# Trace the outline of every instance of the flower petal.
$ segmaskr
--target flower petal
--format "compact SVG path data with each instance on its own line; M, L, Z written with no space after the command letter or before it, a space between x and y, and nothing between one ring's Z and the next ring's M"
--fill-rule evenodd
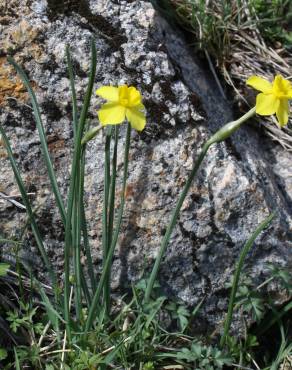
M126 111L126 116L132 127L138 131L142 131L144 128L146 124L146 119L145 114L136 108L128 108Z
M286 95L285 98L290 99L292 99L292 88L289 90L288 91Z
M264 93L271 93L272 89L272 84L268 81L267 80L257 76L251 76L246 82L246 84L254 88L255 89L260 91Z
M144 110L145 112L145 106L141 103L140 103L136 106L135 107L136 109L142 111Z
M261 93L257 95L256 102L256 113L260 115L270 115L275 114L277 110L280 103L280 99L279 99L272 94L267 94Z
M127 99L128 99L128 86L126 85L122 85L118 87L119 98L120 100Z
M289 81L285 79L280 75L276 75L274 79L273 86L277 89L281 91L285 91L291 89L291 85Z
M276 112L276 115L279 123L281 127L287 124L290 111L290 109L289 104L287 99L281 99L280 102L279 106Z
M108 100L112 102L118 102L119 96L119 91L117 87L108 86L104 86L96 90L96 95L100 96L104 99Z
M139 91L134 87L132 86L133 87L129 87L128 91L129 101L129 106L131 107L139 105L141 102L141 95Z
M280 98L288 99L292 99L292 87L291 82L285 79L280 75L277 75L274 80L273 85L273 93L279 97Z
M125 119L126 108L119 105L120 104L114 103L105 103L98 112L98 114L99 120L102 125L113 124L117 124L122 123Z

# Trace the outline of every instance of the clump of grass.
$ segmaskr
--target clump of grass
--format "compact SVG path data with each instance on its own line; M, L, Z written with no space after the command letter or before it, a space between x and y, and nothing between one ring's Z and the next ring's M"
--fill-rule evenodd
M252 0L250 5L255 17L257 18L257 23L259 30L266 41L273 45L277 47L281 47L282 46L289 51L292 51L292 5L291 1L287 0L273 0L269 2L262 0Z
M203 51L215 76L221 90L223 90L216 75L217 69L234 91L240 107L244 105L250 105L250 101L246 97L246 88L245 81L253 74L265 76L270 78L280 72L285 78L291 78L291 67L292 57L291 53L292 37L291 21L292 17L292 3L288 0L249 0L216 1L194 0L163 0L164 6L169 9L172 7L178 20L188 31L194 35L194 44ZM292 129L288 126L283 129L279 129L274 119L270 117L259 120L264 123L268 134L277 141L287 150L292 151Z

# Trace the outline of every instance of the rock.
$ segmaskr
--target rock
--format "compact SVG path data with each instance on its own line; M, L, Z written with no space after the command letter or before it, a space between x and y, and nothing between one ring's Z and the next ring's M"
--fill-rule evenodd
M98 54L98 61L95 86L123 84L134 85L142 92L147 112L147 126L142 134L132 133L132 138L126 208L119 244L115 254L113 270L113 289L125 288L129 282L138 280L151 269L172 210L203 143L211 133L232 118L231 108L221 97L210 75L194 57L179 32L168 24L147 1L109 1L11 0L8 8L0 4L1 23L0 94L0 110L1 122L10 138L17 161L37 214L40 229L53 264L61 274L63 269L63 241L64 233L51 191L27 94L11 66L6 63L6 55L10 53L27 72L37 94L48 139L49 148L62 194L66 198L69 177L72 141L72 113L69 84L64 54L66 44L71 45L79 107L84 96L89 68L90 38L94 37ZM272 146L255 128L246 123L231 139L211 148L185 202L160 270L159 281L166 293L194 306L204 297L205 301L195 330L211 331L221 322L227 306L226 282L230 280L241 248L258 224L274 209L278 209L277 217L267 231L260 235L247 259L246 270L255 284L262 282L267 273L267 262L291 267L292 261L292 204L291 173L286 169L291 161L291 153L284 153L280 147ZM101 218L104 139L101 134L88 145L86 183L86 214L88 218L90 239L95 266L98 271L101 265ZM1 237L19 239L26 222L25 212L0 198ZM0 192L11 195L18 192L4 149L0 147L1 165ZM42 265L31 231L29 229L23 242L25 249L24 257L40 270ZM89 117L92 125L98 125L96 110L101 101L93 95ZM119 153L119 181L121 170L125 126L122 126ZM274 287L276 300L285 301L285 293ZM6 256L15 253L6 243L1 249Z

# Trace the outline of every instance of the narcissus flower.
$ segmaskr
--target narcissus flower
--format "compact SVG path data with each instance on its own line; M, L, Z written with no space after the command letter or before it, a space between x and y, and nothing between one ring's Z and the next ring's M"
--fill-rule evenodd
M145 127L146 121L145 113L143 112L145 108L143 104L140 92L134 87L128 87L126 84L118 87L106 86L99 88L96 92L97 95L107 100L108 102L102 105L98 113L99 120L102 125L114 125L122 123L126 119L130 122L131 126L138 131L142 131Z
M287 124L290 110L289 105L289 99L292 99L292 85L289 81L284 79L281 75L277 75L272 83L260 77L256 76L252 76L246 81L247 85L251 86L257 90L261 91L261 93L257 95L256 102L256 113L260 115L271 115L276 114L280 126L283 126Z

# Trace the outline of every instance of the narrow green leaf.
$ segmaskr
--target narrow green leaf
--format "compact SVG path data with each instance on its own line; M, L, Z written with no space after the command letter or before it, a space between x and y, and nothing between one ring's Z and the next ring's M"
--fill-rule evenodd
M45 291L39 283L35 280L33 281L37 284L42 300L42 304L46 310L48 317L55 331L57 331L59 327L59 320L64 323L64 321L60 315L53 306Z
M50 262L49 261L42 239L41 235L37 226L35 219L26 190L19 171L11 149L10 143L4 129L0 123L0 133L6 149L11 166L24 204L29 218L34 236L40 253L42 257L46 267L49 273L53 283L56 281L56 277Z
M254 232L247 241L244 246L241 252L237 265L233 281L232 289L229 301L227 316L224 325L224 332L221 338L220 342L220 346L223 347L226 341L226 338L229 332L230 326L231 325L234 306L238 284L240 276L246 256L252 247L254 242L261 232L268 226L269 226L275 216L276 212L273 212L258 226Z
M54 171L48 149L44 128L42 123L41 116L38 103L34 92L32 88L29 80L26 74L22 68L15 62L13 58L7 57L8 62L13 66L19 75L29 94L31 101L34 113L34 115L41 143L42 152L47 167L48 173L53 191L60 213L64 226L66 219L65 208L63 202L59 189Z
M70 256L72 244L72 218L75 195L76 187L77 186L76 179L77 171L81 156L81 141L83 134L88 112L90 102L92 93L95 76L97 59L95 42L92 38L91 45L91 67L88 85L82 108L80 117L78 123L72 164L71 169L70 183L69 187L68 198L67 213L65 233L65 239L64 266L65 270L64 293L64 305L66 325L66 329L69 342L71 341L70 312L69 301L70 282L69 280L70 272Z
M16 370L21 370L20 365L20 364L17 352L15 347L12 349L14 349L15 361L15 366Z

